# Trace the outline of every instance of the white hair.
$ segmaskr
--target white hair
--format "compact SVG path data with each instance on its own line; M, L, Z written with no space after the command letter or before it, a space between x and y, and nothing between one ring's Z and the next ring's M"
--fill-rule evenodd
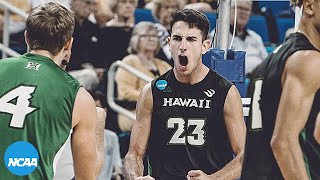
M246 2L252 6L253 3L252 0L231 0L231 7L234 7L235 5L235 1L237 1L237 3L240 2Z

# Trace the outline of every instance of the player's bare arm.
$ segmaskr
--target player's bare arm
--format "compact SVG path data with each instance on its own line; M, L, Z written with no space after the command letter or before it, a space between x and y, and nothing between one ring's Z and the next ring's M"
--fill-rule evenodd
M98 168L97 169L98 176L99 175L104 163L104 136L105 138L104 133L105 127L106 113L105 109L98 107L96 107L97 117L96 133L95 136L96 140L96 144L97 158L98 159L97 164Z
M125 158L124 165L125 171L125 175L127 180L133 180L139 177L142 179L154 179L150 176L144 177L140 177L143 176L143 160L147 147L148 139L150 134L151 124L152 111L153 107L153 101L151 89L151 85L149 82L143 89L138 99L136 111L137 113L137 117L132 129L129 150Z
M320 112L317 117L316 128L315 126L314 136L318 143L320 144Z
M285 179L298 180L308 179L306 167L304 161L302 150L299 141L299 136L307 121L315 95L320 86L320 71L316 68L320 66L320 58L319 60L320 53L316 51L300 51L293 54L287 61L284 72L282 76L282 84L283 90L278 109L274 133L271 142L272 150L283 175Z
M203 172L199 170L189 172L188 175L192 180L194 177L198 177L195 179L215 179L228 180L240 178L242 166L242 161L244 152L246 132L246 127L244 122L241 98L239 92L233 84L229 90L225 101L224 108L224 117L227 131L230 143L234 153L235 153L236 157L231 161L223 168L217 172L213 174L208 176Z
M81 88L80 88L77 94L74 107L73 114L72 122L73 130L71 142L71 146L72 150L74 165L74 170L76 179L96 179L103 163L103 145L103 137L101 142L96 141L101 138L97 138L97 134L101 134L96 131L98 122L101 126L101 120L97 119L97 112L94 101L88 92ZM98 118L105 118L105 111L104 113L100 110L98 110Z

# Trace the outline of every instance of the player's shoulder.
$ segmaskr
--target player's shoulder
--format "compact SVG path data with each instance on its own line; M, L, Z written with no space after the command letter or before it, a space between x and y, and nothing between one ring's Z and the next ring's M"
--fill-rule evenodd
M320 52L316 50L302 50L296 52L289 57L286 64L286 69L288 72L308 74L315 74L313 75L319 74L320 76L320 71L319 71L315 68L318 68L320 65Z

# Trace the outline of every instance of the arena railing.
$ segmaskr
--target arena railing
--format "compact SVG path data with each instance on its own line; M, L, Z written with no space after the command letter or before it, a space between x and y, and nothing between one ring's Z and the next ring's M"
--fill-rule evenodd
M138 77L147 82L151 82L152 78L138 70L129 65L125 63L120 61L115 61L110 67L108 73L107 100L109 105L115 112L120 113L132 120L136 120L136 114L132 112L117 104L115 101L114 93L115 89L115 78L114 80L116 69L118 68L122 68L126 70L132 74ZM244 117L245 117L249 116L249 106L251 102L251 98L242 98L243 110Z
M28 15L27 13L20 9L3 0L0 0L0 8L4 10L3 23L3 28L2 43L0 43L0 48L2 52L2 58L6 58L8 56L6 55L15 56L20 55L19 53L9 48L10 37L9 30L9 26L10 16L12 13L22 17L22 18L27 19Z

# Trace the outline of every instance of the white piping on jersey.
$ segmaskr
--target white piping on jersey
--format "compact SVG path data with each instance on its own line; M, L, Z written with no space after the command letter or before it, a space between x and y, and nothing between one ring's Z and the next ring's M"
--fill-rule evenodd
M62 147L59 149L54 158L53 165L53 169L54 175L53 179L56 180L58 179L56 178L55 177L58 163L61 161L60 159L63 154L67 153L67 151L71 151L71 135L73 131L73 129L71 129L68 137ZM66 149L64 148L67 147Z

